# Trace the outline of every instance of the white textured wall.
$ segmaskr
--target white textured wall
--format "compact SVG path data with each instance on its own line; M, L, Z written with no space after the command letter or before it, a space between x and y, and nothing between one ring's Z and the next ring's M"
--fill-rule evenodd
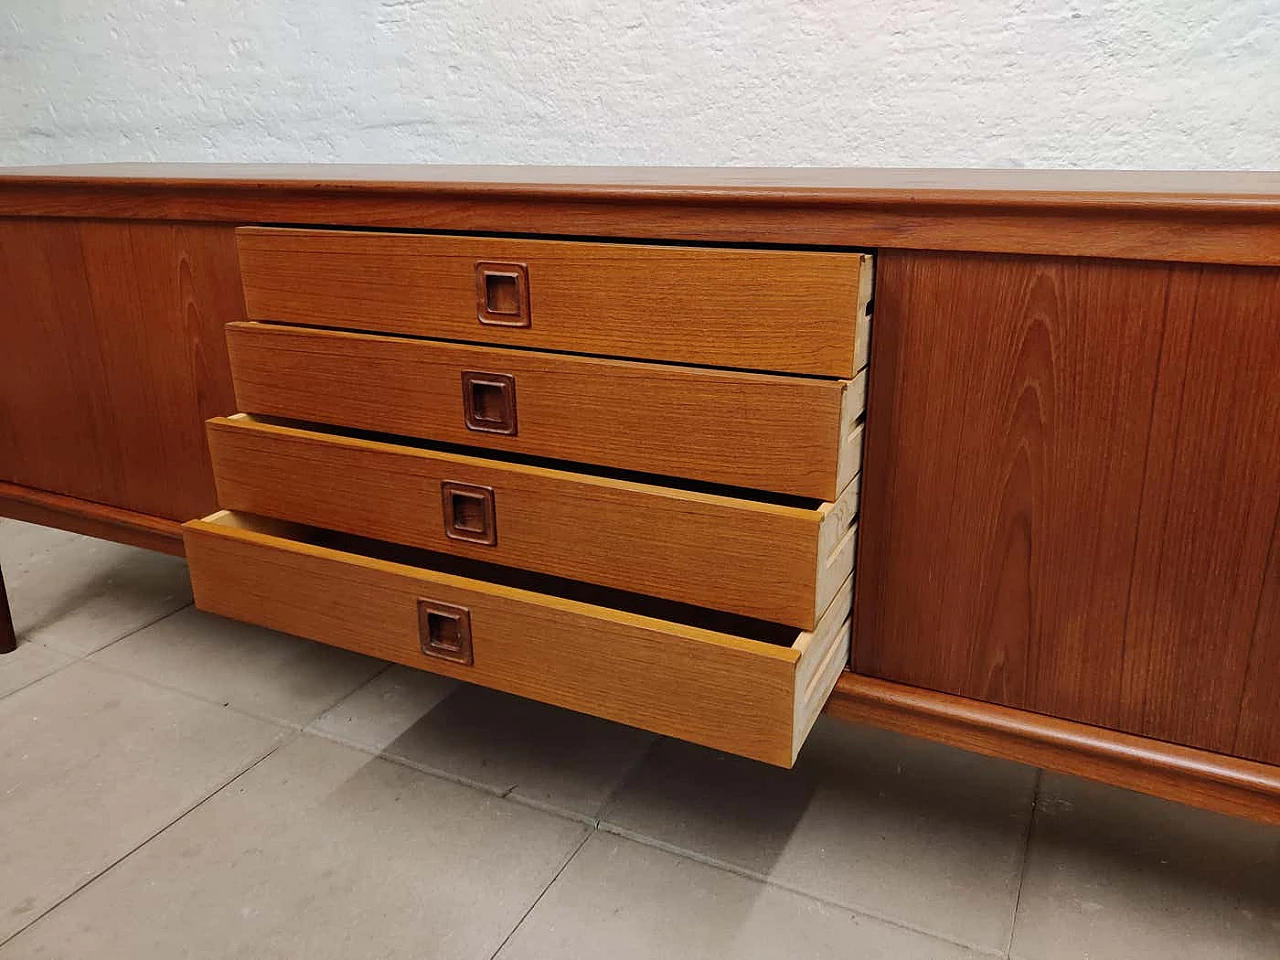
M0 0L0 163L136 160L386 161L758 165L1042 166L1279 169L1280 165L1280 0L879 0L505 0Z

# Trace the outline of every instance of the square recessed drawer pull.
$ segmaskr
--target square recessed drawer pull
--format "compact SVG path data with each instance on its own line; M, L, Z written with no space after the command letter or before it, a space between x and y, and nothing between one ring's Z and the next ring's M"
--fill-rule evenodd
M516 327L528 327L531 323L527 266L521 263L482 262L476 264L477 309L479 322L486 325Z
M442 493L445 534L452 539L493 546L497 544L495 501L492 487L448 481L442 481Z
M461 375L465 415L465 425L469 430L513 436L517 434L516 390L514 377L510 375L463 371Z
M426 655L466 665L473 665L470 611L465 607L424 599L418 599L418 615L421 651Z

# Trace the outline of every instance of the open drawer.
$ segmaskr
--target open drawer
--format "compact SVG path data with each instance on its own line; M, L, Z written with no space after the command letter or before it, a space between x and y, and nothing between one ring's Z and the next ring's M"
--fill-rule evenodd
M790 766L849 657L851 576L812 632L544 578L532 580L543 592L418 565L425 557L451 564L478 564L224 510L183 527L196 603L201 609L783 766ZM514 572L487 568L510 578Z
M389 442L263 421L241 414L208 421L207 430L220 507L596 584L811 630L854 567L858 485L852 481L835 503L787 498L754 499L451 452L401 438Z

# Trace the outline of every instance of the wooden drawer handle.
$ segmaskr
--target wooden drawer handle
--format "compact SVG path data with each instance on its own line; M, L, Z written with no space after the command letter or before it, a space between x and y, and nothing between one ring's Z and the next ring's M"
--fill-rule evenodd
M527 267L522 263L483 262L476 263L477 312L479 322L484 325L514 327L529 327L531 322L528 276Z
M473 657L470 612L466 607L420 598L418 602L418 615L421 650L425 655L466 665L473 665Z
M518 428L516 405L516 384L512 375L469 371L465 371L461 374L466 428L475 431L516 436Z
M492 487L449 481L442 481L442 500L445 534L452 539L493 546L497 544L495 493Z

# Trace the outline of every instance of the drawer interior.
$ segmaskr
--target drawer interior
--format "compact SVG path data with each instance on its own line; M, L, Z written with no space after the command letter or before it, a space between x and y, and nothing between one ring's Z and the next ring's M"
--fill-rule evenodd
M319 546L511 588L522 590L704 630L728 634L761 643L785 647L793 646L803 631L781 624L692 605L490 563L307 527L301 535Z
M784 648L793 646L803 631L777 623L491 563L236 511L221 511L206 521L214 525L322 549L368 560L412 568L427 576L473 580L478 584L524 591L534 594L662 621L666 624L731 635L738 638Z

